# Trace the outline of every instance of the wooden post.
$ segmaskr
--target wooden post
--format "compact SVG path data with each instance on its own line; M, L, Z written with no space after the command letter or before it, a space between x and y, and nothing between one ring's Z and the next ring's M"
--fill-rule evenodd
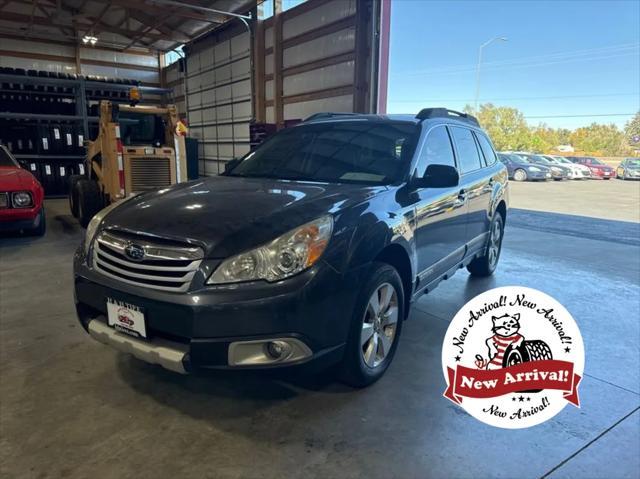
M254 43L253 54L254 76L254 116L256 121L262 123L266 122L265 87L265 44L264 23L255 14Z
M278 129L283 128L284 124L283 86L283 59L282 36L282 5L281 0L274 0L274 15L273 30L274 38L273 43L274 65L274 105L275 121Z
M369 113L367 110L367 96L369 92L368 77L368 62L373 61L369 48L369 42L372 14L371 10L372 2L365 0L357 0L356 7L355 57L354 78L353 101L353 111L359 113Z

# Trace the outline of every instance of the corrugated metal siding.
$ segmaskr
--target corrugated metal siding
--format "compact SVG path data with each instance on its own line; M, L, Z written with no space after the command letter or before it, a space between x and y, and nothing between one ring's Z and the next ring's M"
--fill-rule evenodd
M207 175L218 174L222 172L227 161L245 154L249 151L249 123L251 119L251 101L252 95L250 53L250 36L246 33L242 33L220 42L214 44L214 38L196 46L198 50L187 54L188 118L191 135L199 140L200 148L200 173Z

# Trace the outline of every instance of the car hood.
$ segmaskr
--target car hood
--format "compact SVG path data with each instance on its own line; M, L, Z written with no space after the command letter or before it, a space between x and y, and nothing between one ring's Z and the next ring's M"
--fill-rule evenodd
M8 191L23 190L32 190L37 183L32 174L22 168L16 167L0 167L0 190Z
M589 164L591 165L586 165L590 168L595 169L609 170L613 170L613 168L607 165Z
M105 218L101 228L109 228L195 244L203 248L207 257L222 258L245 251L270 241L294 228L324 215L337 213L361 202L387 188L383 186L367 186L218 176L178 185L134 197L113 210Z
M627 165L622 167L625 169L631 171L640 171L640 166L631 166Z

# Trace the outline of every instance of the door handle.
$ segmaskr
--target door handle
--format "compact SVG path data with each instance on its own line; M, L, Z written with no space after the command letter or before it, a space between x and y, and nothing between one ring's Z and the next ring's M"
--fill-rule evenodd
M461 189L458 194L457 200L464 202L465 201L467 197L467 193L465 189Z

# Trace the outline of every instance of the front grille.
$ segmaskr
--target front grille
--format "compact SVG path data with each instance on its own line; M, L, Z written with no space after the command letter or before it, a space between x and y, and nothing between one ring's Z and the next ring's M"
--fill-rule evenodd
M142 192L157 189L171 185L171 175L170 158L152 157L137 157L129 159L131 188L132 193Z
M126 283L164 291L183 292L187 290L203 258L203 252L200 248L187 246L171 246L151 242L145 239L134 239L122 237L112 232L103 232L96 238L93 249L93 263L96 270L106 276ZM126 251L131 246L145 253L140 260L133 259Z

